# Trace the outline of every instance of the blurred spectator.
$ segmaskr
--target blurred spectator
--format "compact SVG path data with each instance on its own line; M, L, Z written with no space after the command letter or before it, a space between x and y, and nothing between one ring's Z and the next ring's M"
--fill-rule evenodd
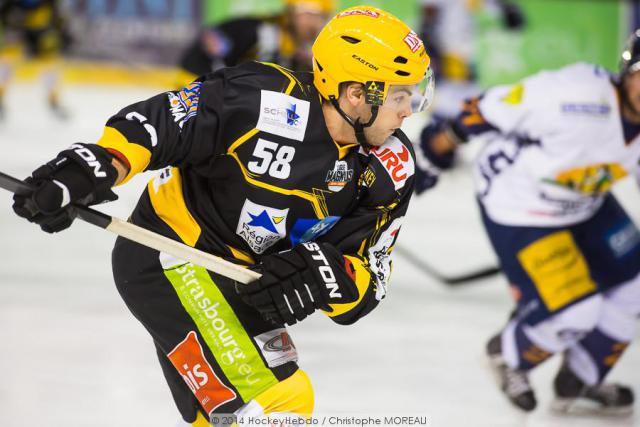
M66 22L60 7L60 1L54 0L4 0L0 6L0 21L3 36L0 40L0 87L0 119L4 114L5 108L4 98L12 72L12 62L7 48L4 44L15 36L27 59L37 61L39 66L43 68L42 76L47 95L47 102L52 112L59 118L66 118L67 114L64 108L60 105L59 86L60 75L58 67L58 59L62 51L67 48L70 43L70 38L66 28Z
M438 92L434 109L436 115L448 117L456 114L463 100L480 92L475 83L475 53L474 49L477 37L477 30L475 24L475 15L486 12L497 15L505 29L511 30L519 30L525 25L525 18L520 8L515 2L507 0L422 0L421 36L432 59L432 64L438 85Z
M281 14L267 17L240 17L226 21L214 27L204 29L194 42L186 51L179 64L186 74L180 78L182 84L197 77L225 66L233 66L248 60L257 60L276 63L292 70L311 70L311 46L316 37L334 10L334 0L285 0L285 9Z

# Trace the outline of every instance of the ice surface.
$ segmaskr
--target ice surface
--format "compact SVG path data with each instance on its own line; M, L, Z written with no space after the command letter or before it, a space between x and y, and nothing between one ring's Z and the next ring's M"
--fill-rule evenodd
M140 324L130 315L113 286L110 269L110 251L115 237L80 221L63 234L51 236L12 214L10 194L0 191L0 401L0 426L173 426L178 416L156 360L152 342ZM552 378L559 362L554 359L534 373L532 378L541 406L529 416L513 410L497 390L484 364L483 349L486 339L502 326L512 305L501 275L452 289L415 269L397 255L389 295L380 308L352 327L339 327L319 313L290 329L300 354L300 365L312 376L316 394L316 408L319 413L427 415L432 427L479 426L497 427L506 426L631 426L640 422L638 417L621 421L553 416L548 410ZM152 95L157 91L142 89L75 87L64 94L73 117L69 122L58 122L47 113L41 88L15 85L10 90L7 121L0 125L0 170L21 177L75 141L95 142L108 115L129 103ZM469 174L464 168L444 177L439 188L414 200L398 242L446 275L467 272L496 262L479 225ZM633 343L610 377L633 385L640 392L640 349ZM126 218L147 179L141 176L119 192L121 199L103 210ZM633 182L621 183L618 193L636 219L640 211L640 200ZM414 135L421 118L408 125Z

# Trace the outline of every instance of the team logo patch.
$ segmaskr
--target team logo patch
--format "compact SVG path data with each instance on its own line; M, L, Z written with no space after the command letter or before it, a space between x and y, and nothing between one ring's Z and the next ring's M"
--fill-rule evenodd
M371 246L368 251L368 256L370 268L376 279L377 286L376 295L377 300L383 299L386 294L386 288L391 272L391 259L390 255L392 246L394 245L402 223L403 217L395 219L382 234L377 241L375 245Z
M349 169L346 161L337 160L332 170L328 171L325 181L327 183L329 190L334 192L338 192L342 190L346 185L349 182L353 179L353 175L354 173L353 169Z
M254 337L254 339L267 363L271 369L289 362L294 362L298 360L297 350L285 328L275 329Z
M301 243L305 243L314 240L328 232L341 218L337 216L330 216L321 220L315 219L307 219L303 218L296 221L290 232L290 240L293 247Z
M261 254L267 249L286 236L286 221L289 209L281 210L257 204L247 199L243 206L236 232L240 236L245 240L253 251L257 254Z
M409 32L406 36L405 35L404 41L413 53L417 52L423 45L422 41L414 31Z
M285 94L271 91L261 90L260 116L256 128L259 130L269 133L300 141L304 139L307 126L310 107L310 102L298 99Z
M366 16L374 18L378 18L380 16L378 12L371 10L357 9L353 9L355 10L351 10L345 11L339 14L338 17L339 18L350 16L355 16L359 15L362 16Z
M181 90L175 93L171 92L167 92L171 113L174 119L174 120L181 129L188 120L197 115L197 110L199 103L199 97L202 82L193 82Z
M359 186L365 186L369 188L371 188L375 182L376 178L376 174L375 174L374 170L369 167L367 167L363 173L361 175L359 181Z
M236 398L236 393L231 389L222 383L205 357L202 348L195 331L190 331L184 340L175 347L167 356L201 404L205 411L209 414L223 404L231 401Z
M414 162L408 149L400 140L395 137L390 137L384 144L378 147L373 147L370 152L378 159L388 173L394 184L396 190L401 189L405 184L407 179L414 174L415 170Z

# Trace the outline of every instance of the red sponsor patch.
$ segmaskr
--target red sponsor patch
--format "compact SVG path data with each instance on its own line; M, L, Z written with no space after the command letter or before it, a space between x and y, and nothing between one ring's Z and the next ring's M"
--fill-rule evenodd
M194 331L190 331L184 340L175 347L168 355L168 357L172 363L208 414L209 414L219 406L236 398L236 393L228 387L222 383L215 373L212 367L205 358L202 347Z
M414 31L411 31L406 37L405 35L404 41L410 49L414 53L418 51L423 44L423 42L422 41Z
M397 140L392 143L387 142L381 146L372 148L371 152L380 162L384 167L393 181L396 190L402 188L408 177L414 174L414 165L407 147Z
M359 15L364 16L368 16L373 18L377 18L380 16L379 13L371 10L354 9L356 10L348 10L343 12L339 14L338 15L339 18L349 16Z

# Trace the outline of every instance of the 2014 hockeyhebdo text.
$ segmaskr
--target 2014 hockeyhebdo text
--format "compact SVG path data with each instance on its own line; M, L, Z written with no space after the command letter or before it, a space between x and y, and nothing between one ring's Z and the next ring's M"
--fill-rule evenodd
M289 416L280 414L274 417L267 415L256 417L241 416L233 417L233 422L240 426L248 426L285 427L308 426L428 426L429 417L422 415L418 416L382 415L373 416L367 415L362 416L340 415L327 415L313 416L306 418L298 417L294 415ZM224 416L217 417L213 415L210 420L216 425L230 425L231 423L225 424Z

